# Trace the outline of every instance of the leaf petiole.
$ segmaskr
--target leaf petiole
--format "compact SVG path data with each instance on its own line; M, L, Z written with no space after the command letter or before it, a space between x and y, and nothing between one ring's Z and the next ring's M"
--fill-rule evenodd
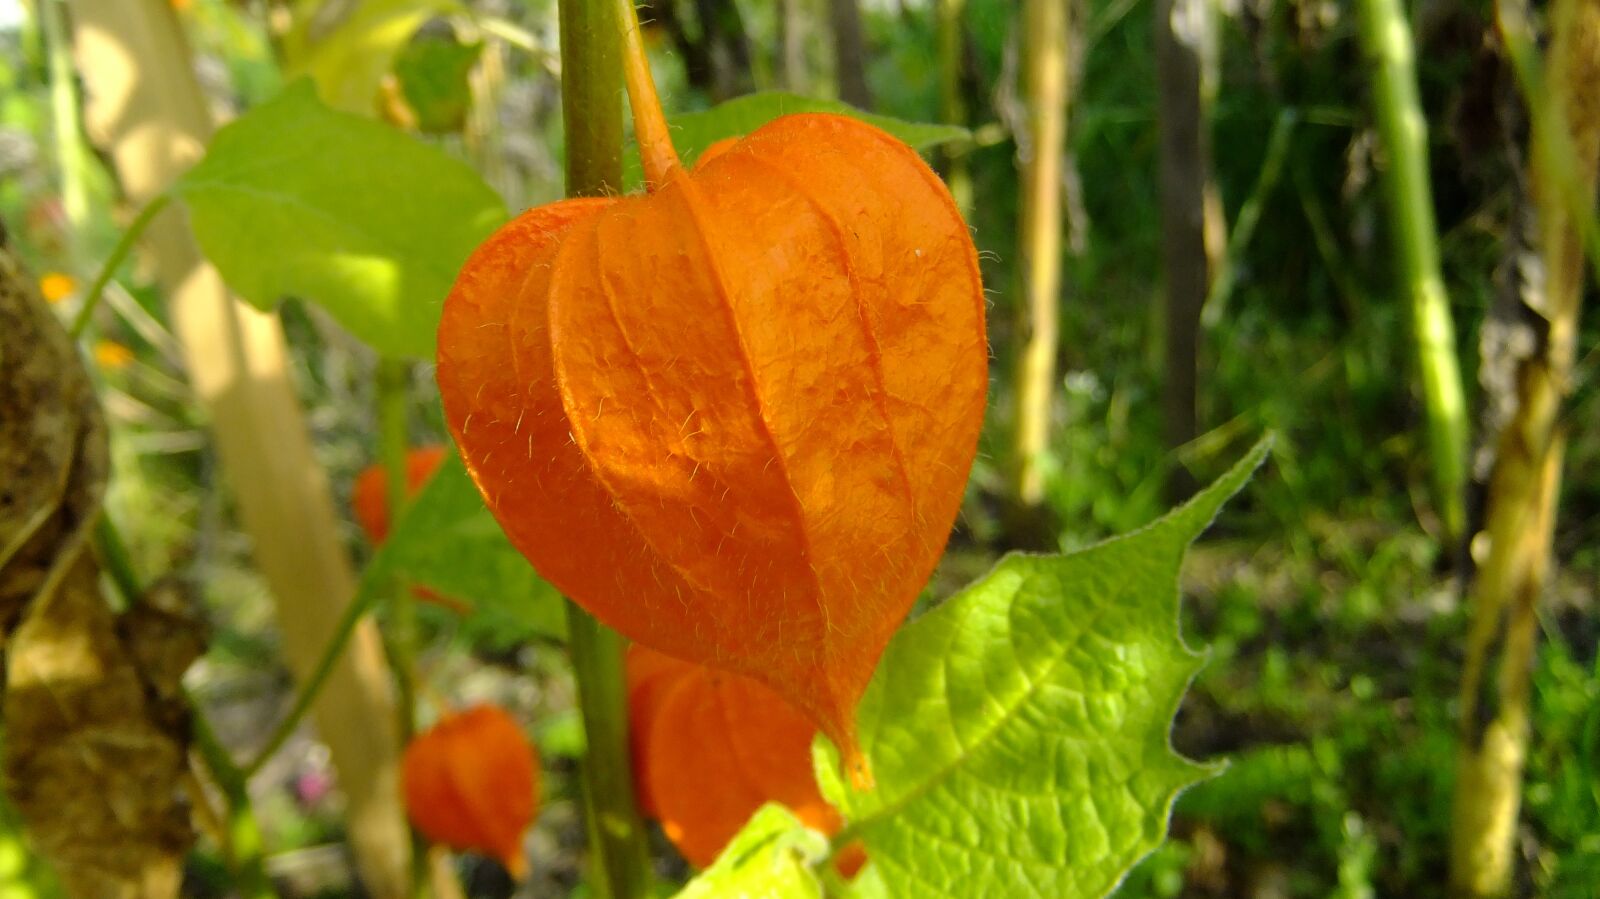
M81 337L106 288L116 272L155 217L171 202L172 195L169 191L152 198L140 211L125 231L101 267L86 294L82 304L69 329L69 334L75 342Z

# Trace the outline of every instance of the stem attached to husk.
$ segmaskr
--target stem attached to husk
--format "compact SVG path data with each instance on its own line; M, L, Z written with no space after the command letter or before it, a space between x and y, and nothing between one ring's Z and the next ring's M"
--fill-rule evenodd
M652 189L664 184L674 171L680 168L680 160L670 138L669 126L663 113L643 42L642 32L633 0L619 0L622 12L621 20L623 43L622 61L627 92L647 186Z
M635 803L629 738L626 684L622 660L625 650L624 638L568 600L568 642L579 692L587 746L581 775L587 827L592 855L589 883L597 895L611 899L637 899L651 894L651 868L644 828Z
M562 94L566 132L568 196L599 196L620 188L622 135L621 74L624 70L633 101L646 177L657 182L678 167L650 77L631 0L572 0L559 0L563 76ZM569 600L567 604L570 649L587 742L581 777L591 856L588 885L599 899L640 899L651 894L651 867L644 826L635 802L628 734L628 711L622 638Z

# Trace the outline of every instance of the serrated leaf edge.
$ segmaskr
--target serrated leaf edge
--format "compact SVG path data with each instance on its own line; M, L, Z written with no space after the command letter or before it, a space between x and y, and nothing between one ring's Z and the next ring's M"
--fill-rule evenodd
M940 609L953 604L970 590L994 576L1005 565L1021 558L1061 562L1108 548L1119 543L1147 536L1158 529L1177 528L1182 536L1181 547L1173 566L1171 613L1176 646L1189 665L1163 705L1165 721L1174 720L1194 680L1210 656L1209 647L1198 651L1186 641L1181 625L1181 563L1189 545L1210 526L1228 499L1238 492L1267 457L1276 439L1270 431L1224 474L1188 501L1147 525L1066 554L1010 552ZM869 817L850 819L834 843L842 846L871 828L874 822L887 820L938 784L961 765L959 760L946 766L890 805L877 808ZM1185 756L1172 746L1170 723L1163 741L1166 752L1192 777L1172 790L1163 804L1163 835L1180 794L1202 781L1216 776L1228 767L1226 760L1196 761ZM1014 716L1017 707L1034 693L1031 689L1023 693L1015 704L1006 707L997 721L972 742L962 746L967 756ZM1127 874L1162 843L1157 838L1150 848L1133 859L1111 886L1107 896L1126 879ZM829 776L824 782L844 791L830 798L842 807L853 790L842 782ZM817 765L835 765L836 750L819 735L819 746L827 747L826 758L818 752ZM935 610L902 630L905 634L939 611ZM1045 679L1066 654L1062 653L1047 665Z

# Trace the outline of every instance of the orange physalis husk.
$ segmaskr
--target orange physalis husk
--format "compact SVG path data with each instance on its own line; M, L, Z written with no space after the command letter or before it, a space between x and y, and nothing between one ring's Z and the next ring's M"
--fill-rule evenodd
M946 188L912 149L875 127L839 114L781 116L685 170L678 166L633 27L627 61L629 87L650 193L639 196L568 200L529 210L492 235L468 260L445 304L438 343L438 378L448 424L492 513L543 576L604 622L644 646L760 679L807 714L839 747L853 782L871 783L854 731L854 709L885 646L931 573L959 508L982 417L987 381L984 305L974 244Z
M429 839L458 850L480 851L499 860L518 881L527 875L527 863L522 848L522 835L535 818L539 786L537 755L514 719L498 707L484 705L444 716L436 725L415 737L405 750L402 766L403 792L409 817L418 830Z
M772 690L750 678L675 659L635 643L628 652L627 669L633 768L640 810L660 822L665 833L691 865L708 867L749 819L767 801L785 804L809 827L831 835L839 830L841 817L820 795L812 768L811 745L817 726Z

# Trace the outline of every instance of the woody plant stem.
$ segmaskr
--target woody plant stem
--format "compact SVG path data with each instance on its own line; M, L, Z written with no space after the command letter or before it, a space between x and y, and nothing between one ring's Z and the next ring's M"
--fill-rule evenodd
M1593 216L1600 177L1600 105L1592 89L1600 75L1600 0L1560 0L1550 5L1548 69L1538 60L1530 7L1526 0L1497 0L1497 25L1525 92L1531 120L1530 184L1537 219L1541 277L1533 290L1519 292L1540 328L1533 350L1516 362L1514 411L1491 436L1497 454L1488 487L1484 530L1473 539L1477 569L1470 597L1471 616L1462 671L1450 867L1450 895L1464 899L1487 899L1513 893L1524 773L1531 736L1531 682L1538 632L1538 609L1555 566L1552 545L1563 470L1584 288L1583 244L1593 241Z
M648 83L649 75L632 0L559 0L567 191L570 197L620 193L621 179L623 73L625 65L646 178L657 184L677 165L652 84L647 104L635 88L641 77ZM587 745L581 773L591 857L588 885L599 899L639 899L651 894L651 871L644 826L635 803L628 740L628 708L623 664L624 640L569 600L567 606L570 651L578 689Z

